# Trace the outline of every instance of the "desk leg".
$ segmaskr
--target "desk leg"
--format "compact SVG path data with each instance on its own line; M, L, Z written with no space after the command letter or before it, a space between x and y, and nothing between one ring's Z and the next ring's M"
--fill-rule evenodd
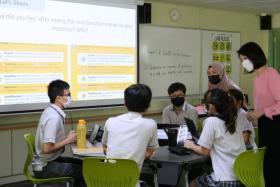
M154 187L158 187L158 183L157 172L157 168L153 168L154 182Z
M178 186L179 187L189 187L188 176L189 172L188 174L188 170L184 169L183 170L181 173L181 175L179 179Z

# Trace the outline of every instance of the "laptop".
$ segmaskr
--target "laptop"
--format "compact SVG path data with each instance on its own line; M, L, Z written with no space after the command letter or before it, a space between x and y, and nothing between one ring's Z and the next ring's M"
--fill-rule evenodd
M196 143L197 143L200 136L193 121L194 120L192 120L188 118L184 118L186 122L186 125L189 131L191 136L192 136L192 140Z
M96 143L94 142L97 141L101 142L101 140L103 135L103 131L99 125L97 124L95 124L91 133L88 139L91 144L92 144Z
M179 128L181 126L177 124L158 123L157 124L157 129L158 141L160 146L164 146L168 145L168 142L167 129Z
M188 129L189 128L185 125L180 125L180 126L177 130L177 136L174 137L174 134L173 137L169 135L168 138L176 138L176 144L174 139L172 140L169 139L169 145L168 150L172 153L180 155L187 155L191 153L191 150L188 149L184 147L184 143L186 140L191 138ZM170 142L174 142L175 144L174 146L170 144Z

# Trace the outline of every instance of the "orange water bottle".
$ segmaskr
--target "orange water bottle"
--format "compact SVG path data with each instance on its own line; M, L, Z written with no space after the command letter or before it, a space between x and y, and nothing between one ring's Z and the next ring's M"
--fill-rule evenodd
M77 148L86 148L86 134L87 132L86 121L82 119L81 118L78 122L77 127Z

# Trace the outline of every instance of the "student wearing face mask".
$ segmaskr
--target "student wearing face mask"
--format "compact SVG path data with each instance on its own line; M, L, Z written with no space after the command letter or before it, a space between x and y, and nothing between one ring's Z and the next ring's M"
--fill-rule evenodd
M256 76L254 80L253 97L254 111L248 112L247 116L249 120L258 120L259 146L267 146L264 162L264 173L266 186L270 187L279 186L280 173L274 171L280 169L280 141L276 139L279 136L280 128L280 76L278 72L273 68L266 66L267 61L264 53L259 45L253 42L248 42L242 46L237 52L245 70L250 73L255 72Z
M197 122L198 114L194 106L188 104L186 100L185 101L186 95L186 88L184 84L177 82L172 84L171 84L168 89L168 94L172 104L164 108L163 113L163 123L174 124L178 124L182 125L186 123L184 118L187 118L192 119L195 125Z
M64 113L63 109L67 107L71 102L70 91L70 87L68 83L64 81L60 80L53 80L48 86L48 94L50 101L51 105L43 111L40 118L37 129L35 142L35 146L36 152L32 164L34 173L37 178L61 177L66 176L72 176L75 180L75 185L80 187L86 186L83 178L82 171L82 161L77 159L72 158L68 158L61 156L64 151L65 145L76 142L77 137L74 131L69 132L68 136L65 136L64 131L64 126L66 114Z
M239 86L236 84L225 75L224 65L222 63L218 62L213 62L215 63L210 63L208 66L207 72L208 80L208 89L212 89L217 88L224 90L226 92L230 89L236 89L240 90Z

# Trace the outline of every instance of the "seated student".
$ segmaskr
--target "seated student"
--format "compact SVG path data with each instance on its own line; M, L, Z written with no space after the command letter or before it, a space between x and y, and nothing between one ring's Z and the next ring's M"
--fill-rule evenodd
M43 111L39 121L36 136L35 143L36 153L32 163L35 176L39 178L60 177L66 176L70 176L74 178L77 186L81 187L86 185L83 178L82 171L82 161L77 159L71 158L66 158L61 156L64 151L65 145L76 142L76 133L72 131L65 138L64 129L64 124L66 115L62 109L66 108L71 102L70 87L68 83L64 81L60 80L53 80L48 86L48 94L50 101L51 105Z
M254 140L255 139L255 135L254 128L252 124L248 119L247 116L247 112L242 108L244 100L244 96L241 91L240 91L236 89L229 89L228 93L229 95L229 96L233 97L234 103L237 108L238 113L236 114L238 115L236 120L237 124L241 126L246 147L247 150L258 148Z
M152 93L149 87L143 84L134 84L125 89L124 94L124 104L128 110L128 113L120 115L116 117L112 117L107 120L104 127L104 131L102 141L105 153L108 158L119 158L132 159L136 161L138 165L139 171L141 171L142 166L144 159L150 157L154 154L155 150L158 146L157 131L157 126L155 121L151 119L144 118L143 115L147 110L149 108L152 95Z
M212 89L205 94L206 98L204 98L208 112L209 117L204 121L204 126L197 145L193 142L189 140L185 142L184 146L200 154L206 155L210 155L212 163L213 171L210 175L206 174L200 176L191 182L190 185L191 187L198 186L209 186L213 187L217 186L221 187L228 186L242 186L241 182L238 181L234 174L233 169L233 164L236 157L242 152L246 150L240 127L235 125L236 123L235 119L237 114L237 111L232 98L228 96L226 92L220 89Z
M198 114L194 106L193 106L189 104L185 101L186 93L186 88L184 84L177 82L172 84L171 84L168 89L168 94L172 104L164 108L163 113L163 123L174 124L181 124L179 125L186 124L186 123L184 118L188 118L192 120L196 126L197 122Z

